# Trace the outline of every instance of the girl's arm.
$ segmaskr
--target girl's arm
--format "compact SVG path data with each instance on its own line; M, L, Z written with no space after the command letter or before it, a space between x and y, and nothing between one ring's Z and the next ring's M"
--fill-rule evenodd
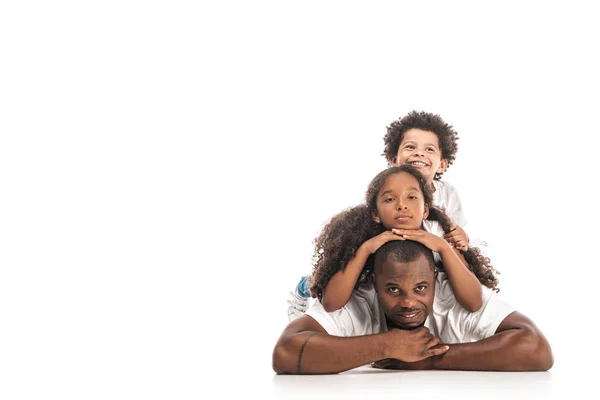
M475 275L467 268L465 259L461 254L448 243L443 240L445 244L438 253L439 253L451 286L458 302L467 310L471 312L478 311L482 305L482 291L481 284Z
M447 275L457 301L467 310L471 312L478 311L482 305L482 291L481 284L477 278L468 268L466 262L460 253L450 246L446 240L424 230L403 230L393 229L392 231L398 235L402 235L405 239L417 241L423 244L440 255Z
M337 272L330 279L323 291L321 302L324 308L327 312L331 312L341 308L346 304L350 297L357 281L370 254L364 243L357 251L355 256L349 261L345 269Z
M368 258L372 254L385 243L391 240L404 240L404 238L395 234L390 231L386 231L368 240L361 245L354 256L347 264L346 268L335 273L330 279L323 291L321 302L324 308L327 312L331 312L340 309L348 302Z

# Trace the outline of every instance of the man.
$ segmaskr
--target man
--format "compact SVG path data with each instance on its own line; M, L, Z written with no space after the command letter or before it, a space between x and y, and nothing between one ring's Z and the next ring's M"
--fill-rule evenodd
M342 309L327 314L319 301L301 317L289 323L276 344L273 354L273 370L279 374L312 374L337 373L371 363L379 368L514 371L549 370L553 364L552 352L546 339L533 322L501 301L492 290L483 287L483 306L476 312L470 313L458 305L444 273L435 271L432 252L419 242L407 241L389 241L376 252L373 282L361 285Z

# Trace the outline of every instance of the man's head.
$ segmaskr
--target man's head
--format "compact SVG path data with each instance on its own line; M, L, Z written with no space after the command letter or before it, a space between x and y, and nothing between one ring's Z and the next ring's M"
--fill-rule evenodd
M458 148L457 143L458 137L456 131L449 125L443 121L439 115L423 112L413 111L400 119L392 122L387 128L387 132L384 138L385 147L383 154L390 165L403 165L408 164L418 169L429 182L440 177L453 162Z
M406 240L404 241L390 241L379 248L375 254L374 267L374 285L380 303L391 326L403 329L414 329L422 326L432 310L435 290L435 274L433 255L430 249L418 242Z

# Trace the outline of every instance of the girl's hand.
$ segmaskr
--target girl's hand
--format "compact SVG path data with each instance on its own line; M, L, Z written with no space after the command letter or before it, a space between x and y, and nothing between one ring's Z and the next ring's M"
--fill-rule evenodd
M461 227L457 225L453 224L450 232L444 235L444 239L445 239L457 249L465 252L468 248L469 242L469 238L465 231Z
M392 229L393 233L402 237L406 239L416 241L421 243L426 246L431 250L438 253L442 252L445 248L449 248L449 244L444 239L426 231L421 229L416 229L412 230L406 229Z
M395 240L406 240L402 236L392 233L392 231L386 231L368 240L363 243L362 247L364 246L367 251L371 254L375 253L382 245L390 241Z

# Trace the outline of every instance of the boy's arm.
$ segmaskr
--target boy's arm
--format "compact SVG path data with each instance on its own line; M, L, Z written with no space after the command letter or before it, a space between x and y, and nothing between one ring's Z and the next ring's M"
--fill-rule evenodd
M387 332L371 335L348 337L341 337L329 335L317 321L308 315L304 315L290 323L283 332L274 349L273 356L273 369L278 374L325 374L338 373L386 358L392 357L398 359L414 361L441 354L447 350L448 346L438 346L440 340L432 336L427 328L421 328L411 331L393 329Z
M549 344L543 334L529 318L517 312L513 312L503 320L497 329L495 335L476 342L450 345L450 350L443 355L429 358L415 363L393 360L384 360L373 365L378 368L405 369L437 369L491 371L544 371L550 369L553 364L553 355Z
M453 224L451 232L446 233L443 237L449 242L457 249L464 251L468 250L470 240L466 232L459 225Z

